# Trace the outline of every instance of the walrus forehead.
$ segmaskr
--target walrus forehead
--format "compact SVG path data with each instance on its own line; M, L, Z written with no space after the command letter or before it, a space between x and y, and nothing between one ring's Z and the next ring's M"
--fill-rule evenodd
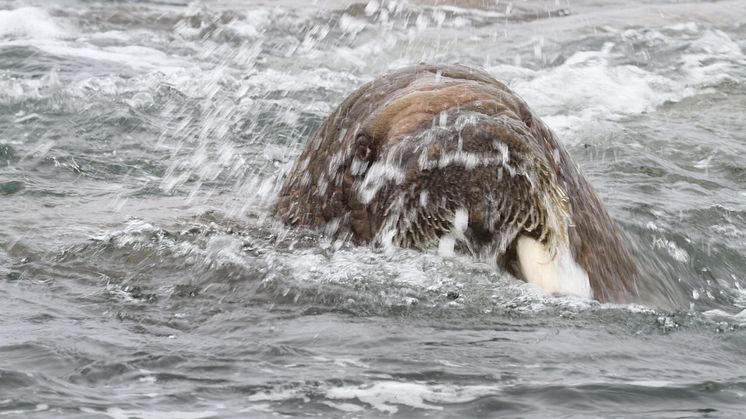
M445 124L449 118L462 111L478 112L488 115L505 115L518 120L521 113L520 104L515 98L496 85L492 85L477 81L457 79L428 77L417 79L404 89L399 90L384 101L360 124L363 132L387 145L393 145L416 132L433 125L433 123Z

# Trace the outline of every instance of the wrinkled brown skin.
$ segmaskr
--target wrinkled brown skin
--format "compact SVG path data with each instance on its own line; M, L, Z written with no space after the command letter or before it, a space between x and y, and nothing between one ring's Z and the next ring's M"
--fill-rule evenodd
M514 272L514 241L522 233L545 241L549 238L539 235L547 226L528 224L546 222L546 211L542 207L551 185L560 185L568 217L566 237L575 260L588 274L595 299L604 302L628 302L637 300L637 269L625 238L586 179L554 135L514 92L485 72L459 65L416 65L389 73L357 89L329 116L308 142L285 180L276 205L277 215L289 225L326 229L329 234L350 238L360 243L377 241L386 217L395 213L393 203L398 196L407 210L415 212L414 222L397 221L397 244L412 247L425 247L451 228L452 214L458 208L468 208L467 248L476 253L491 246L502 254L502 265ZM418 162L422 153L435 159L457 149L497 156L494 140L506 145L510 153L507 164L527 175L510 175L500 169L500 163L471 168L456 164L424 168ZM364 179L373 164L393 158L404 169L405 179L388 181L367 203L360 192ZM477 122L456 127L454 122L460 116L472 116ZM446 128L437 129L442 111L447 112ZM428 191L426 211L419 200L421 191ZM425 145L423 138L437 138ZM500 240L509 242L507 246L499 246Z

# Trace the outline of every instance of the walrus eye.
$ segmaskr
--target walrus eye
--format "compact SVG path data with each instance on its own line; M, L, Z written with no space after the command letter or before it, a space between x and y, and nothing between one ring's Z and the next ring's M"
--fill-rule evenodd
M370 145L368 137L363 134L360 134L356 137L355 156L359 159L363 161L368 161L372 160L373 151Z

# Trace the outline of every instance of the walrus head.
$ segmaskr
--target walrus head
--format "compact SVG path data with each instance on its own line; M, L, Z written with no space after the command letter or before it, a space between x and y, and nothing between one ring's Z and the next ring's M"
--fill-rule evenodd
M635 266L616 227L593 190L550 131L516 94L486 73L461 66L438 66L420 65L396 71L367 84L352 94L330 115L306 145L280 191L276 212L288 224L325 228L328 234L348 236L357 241L422 248L450 242L479 257L492 258L506 269L549 290L591 296L604 300L621 301L634 292Z

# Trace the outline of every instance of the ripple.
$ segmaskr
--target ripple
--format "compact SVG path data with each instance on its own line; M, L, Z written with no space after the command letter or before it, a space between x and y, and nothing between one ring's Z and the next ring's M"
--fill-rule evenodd
M592 1L575 0L568 15L558 7L502 2L476 9L451 5L373 1L331 8L290 0L247 8L235 2L99 4L74 0L67 5L0 9L0 295L6 315L0 318L0 415L31 417L267 417L281 415L334 417L577 416L630 417L739 416L746 393L743 374L746 253L743 155L745 73L743 13L735 0L695 5L638 1L601 10ZM332 240L319 233L287 229L273 218L272 207L279 183L304 142L346 94L384 71L419 61L479 65L507 82L552 124L635 245L646 279L644 292L665 296L654 305L613 305L546 294L471 257L398 249L389 251Z

